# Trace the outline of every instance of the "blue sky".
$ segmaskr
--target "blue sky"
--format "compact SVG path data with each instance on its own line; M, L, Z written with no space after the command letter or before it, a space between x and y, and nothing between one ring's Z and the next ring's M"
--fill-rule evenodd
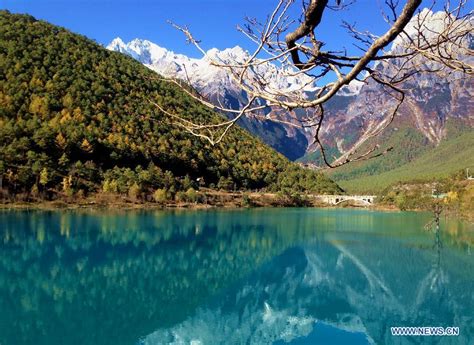
M262 19L275 7L276 0L154 0L0 0L0 8L9 10L16 13L26 13L64 27L93 39L102 44L106 44L119 35L125 42L135 38L148 39L173 51L197 57L199 53L185 42L184 36L168 24L167 19L181 25L188 25L195 36L203 42L203 46L208 49L215 47L221 49L238 45L250 50L254 45L234 29L237 24L242 24L245 15ZM355 52L339 24L341 18L353 23L356 19L361 29L368 29L376 33L386 31L387 25L380 16L380 6L383 0L360 0L348 10L340 12L326 11L323 23L318 32L324 40L335 42L343 44ZM426 1L425 7L431 3ZM295 6L295 11L300 9Z

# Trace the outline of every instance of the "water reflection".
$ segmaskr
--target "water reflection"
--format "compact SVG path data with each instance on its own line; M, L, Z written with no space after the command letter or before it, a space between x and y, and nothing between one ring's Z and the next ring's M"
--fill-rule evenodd
M468 253L472 240L472 232L459 222L444 224L437 252L432 250L433 235L421 231L429 216L411 213L399 214L342 210L300 210L296 209L193 212L125 212L121 213L85 212L0 212L2 247L0 258L0 344L138 344L178 344L199 341L204 344L265 344L286 342L305 343L323 342L328 336L332 343L394 343L388 327L418 325L460 326L463 341L474 335L472 315L473 298L468 287L473 279L473 258Z
M250 276L214 298L205 307L201 307L194 316L171 328L160 329L141 340L143 345L164 344L255 344L287 343L314 344L318 343L335 344L409 344L416 343L467 344L474 334L472 309L473 301L469 288L473 277L473 261L468 258L463 269L459 271L457 254L448 249L446 263L442 263L442 248L441 233L438 228L433 237L433 251L414 250L411 246L402 246L398 240L347 233L328 234L324 240L317 240L313 243L292 247ZM390 326L423 326L427 325L448 326L458 326L462 328L461 337L438 339L394 338L390 331Z

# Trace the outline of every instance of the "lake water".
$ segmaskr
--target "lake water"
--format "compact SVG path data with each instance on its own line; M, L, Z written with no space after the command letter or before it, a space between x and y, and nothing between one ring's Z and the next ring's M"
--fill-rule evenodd
M443 221L440 237L423 227L431 219L428 213L396 213L340 209L251 209L247 210L177 211L64 211L50 212L0 211L0 345L129 344L133 345L180 344L472 344L474 340L474 255L471 248L474 243L474 228L456 221ZM459 337L391 336L392 326L422 326L459 327Z

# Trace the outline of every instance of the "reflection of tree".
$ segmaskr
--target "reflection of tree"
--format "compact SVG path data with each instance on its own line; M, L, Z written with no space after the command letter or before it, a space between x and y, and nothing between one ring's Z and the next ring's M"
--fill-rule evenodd
M449 282L448 275L443 269L441 260L442 246L440 223L440 209L436 209L434 213L434 218L432 222L427 225L432 231L434 236L433 253L434 253L430 271L426 274L425 278L421 281L417 290L417 295L416 302L413 307L413 312L417 312L421 307L423 303L427 304L442 305L445 300L455 299L455 296L451 296L448 287Z
M301 233L280 220L263 228L257 217L250 212L248 226L244 227L239 214L219 213L185 213L177 218L175 213L130 213L116 214L54 213L34 213L26 217L20 213L11 216L0 233L4 242L0 256L0 340L2 344L26 344L59 343L61 339L75 339L71 343L98 343L131 344L140 336L151 332L157 325L168 326L182 320L207 298L250 272L270 258L282 251L297 238L303 238L309 226L301 226Z

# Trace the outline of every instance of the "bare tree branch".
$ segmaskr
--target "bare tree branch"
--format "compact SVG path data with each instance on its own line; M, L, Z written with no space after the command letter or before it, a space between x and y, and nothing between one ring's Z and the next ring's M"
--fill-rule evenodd
M248 101L239 109L233 109L209 100L197 90L187 87L179 80L167 80L181 87L191 97L210 108L228 115L230 119L217 124L196 124L164 109L156 104L160 111L189 133L205 139L213 145L218 143L238 120L247 115L313 131L315 145L319 146L325 164L330 167L340 166L349 162L373 158L385 153L391 149L380 152L377 144L363 153L359 152L365 144L382 133L392 122L405 98L405 93L400 85L417 73L444 73L461 72L465 74L473 74L472 43L473 13L465 11L466 0L461 0L453 7L447 0L444 10L443 21L435 29L430 25L433 19L431 10L418 11L422 0L404 0L402 8L399 0L385 0L381 9L383 19L390 25L386 32L380 35L358 29L354 24L342 23L347 32L363 51L360 55L349 55L344 47L337 51L324 50L325 42L318 35L318 27L324 19L325 10L350 10L351 2L336 1L335 5L328 0L302 0L302 17L298 20L290 16L290 8L296 5L297 0L278 0L274 9L263 22L250 18L246 18L246 25L237 28L257 46L243 61L221 61L218 57L209 55L188 28L172 24L177 29L184 33L188 42L194 45L206 58L211 66L222 69L232 78L233 83L246 93ZM359 139L339 156L329 159L321 138L321 131L325 116L324 105L345 86L355 81L370 81L381 86L382 92L388 93L396 101L393 109L376 122L368 124ZM283 77L301 77L306 81L294 89L283 89L263 73L263 67L274 67L278 65ZM306 111L306 116L295 116L293 110ZM332 76L332 81L321 83L324 78L331 80L328 76ZM307 89L315 90L317 85L319 91L310 93Z

